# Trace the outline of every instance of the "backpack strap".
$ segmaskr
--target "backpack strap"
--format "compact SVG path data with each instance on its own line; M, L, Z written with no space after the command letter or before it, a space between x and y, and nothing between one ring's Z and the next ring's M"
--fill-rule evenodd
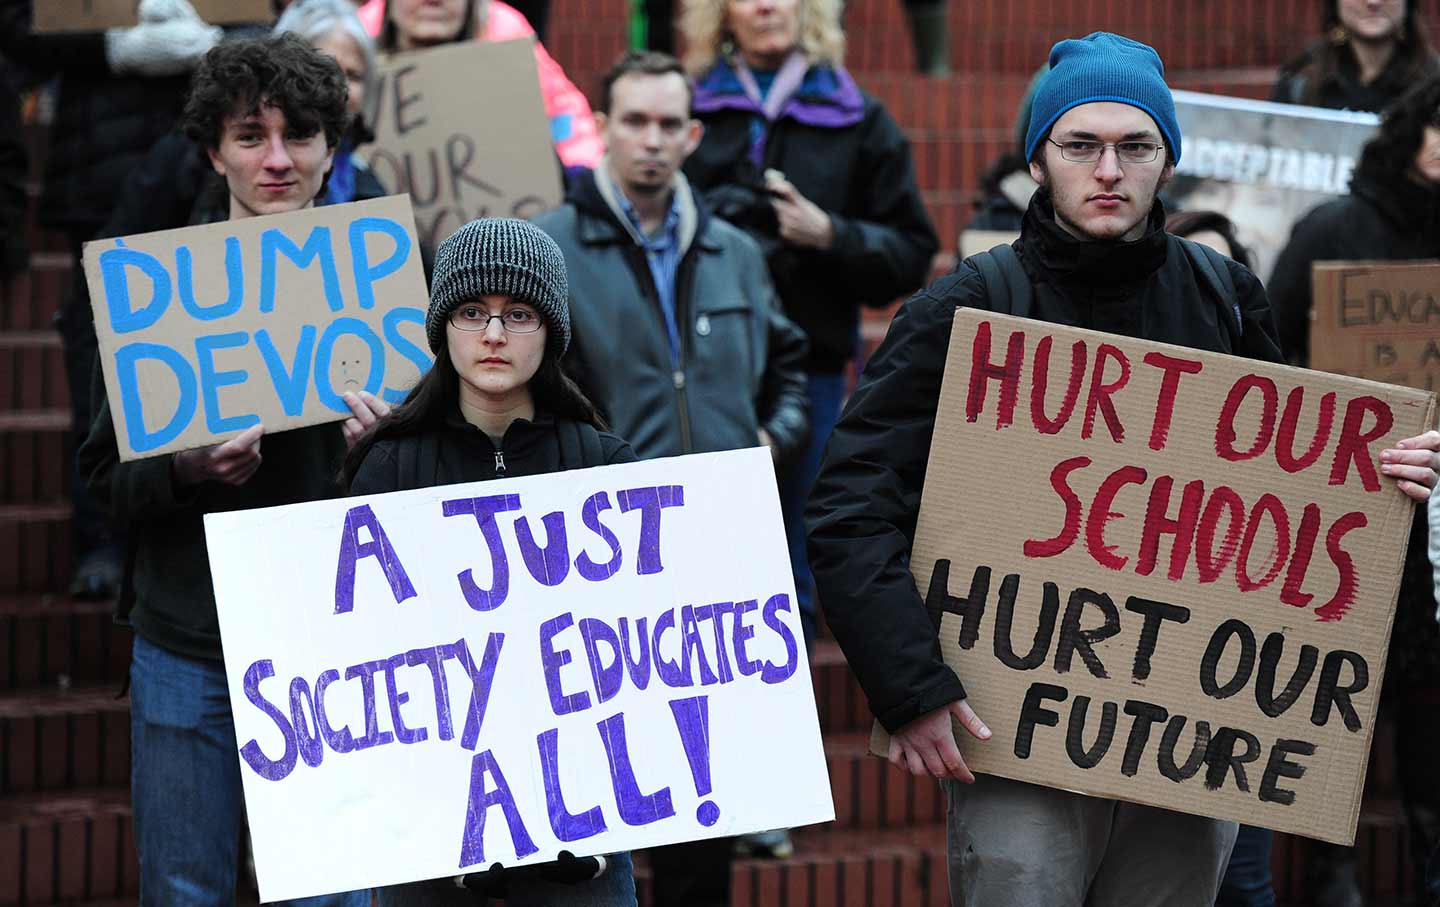
M1032 308L1033 290L1029 277L1012 245L1003 244L971 256L966 260L979 270L986 287L990 309L993 313L1028 317Z
M1237 336L1243 336L1244 326L1236 287L1227 263L1227 257L1207 246L1183 238L1177 237L1197 274L1222 312L1222 320L1233 323Z

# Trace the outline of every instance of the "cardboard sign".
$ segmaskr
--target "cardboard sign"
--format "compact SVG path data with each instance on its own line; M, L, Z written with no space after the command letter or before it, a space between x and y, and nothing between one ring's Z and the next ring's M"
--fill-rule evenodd
M1213 210L1227 215L1236 225L1240 241L1254 253L1256 274L1266 280L1289 237L1293 224L1314 206L1345 194L1363 145L1375 134L1379 120L1373 115L1178 91L1174 94L1184 153L1166 193L1169 210Z
M407 199L394 197L85 243L83 260L94 312L100 356L122 462L215 443L260 423L270 432L346 419L351 414L340 394L365 389L397 404L431 362L423 327L428 298Z
M532 39L498 42L469 42L392 56L380 67L375 143L363 151L373 172L387 188L410 194L422 240L432 249L462 225L479 217L528 217L558 205L562 198L559 168L539 84Z
M206 516L206 534L262 901L292 898L553 860L561 850L587 855L827 821L834 812L769 454L753 448L513 479Z
M1312 267L1313 306L1310 332L1311 366L1317 369L1433 391L1440 389L1440 261L1403 262L1316 262Z
M123 28L137 25L139 0L33 0L32 30L37 33L85 31L99 31L111 28ZM258 23L267 24L275 20L273 0L190 0L192 6L204 21L213 25Z
M1006 231L976 230L961 231L958 244L961 260L981 252L988 251L1000 245L1007 245L1014 242L1018 237L1018 233Z
M913 550L912 572L938 627L942 651L995 736L982 744L957 728L962 754L973 770L1059 788L1243 822L1345 844L1353 841L1404 552L1415 504L1377 469L1380 450L1433 425L1434 396L1429 393L961 308L956 315Z

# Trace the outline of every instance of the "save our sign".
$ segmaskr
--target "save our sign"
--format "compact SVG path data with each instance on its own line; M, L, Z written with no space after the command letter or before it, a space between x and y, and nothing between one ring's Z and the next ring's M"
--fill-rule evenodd
M755 449L207 516L206 535L262 900L289 898L551 860L562 850L586 855L830 820L833 810L771 463L765 450Z
M1433 424L1434 396L1426 392L963 309L956 314L913 551L912 572L938 629L942 651L995 736L983 743L960 734L961 752L974 770L1041 784L1240 821L1341 843L1353 840L1404 550L1415 506L1377 468L1380 450ZM1004 463L1007 480L1001 487L982 464Z
M122 462L210 444L260 423L271 432L343 419L351 414L341 395L362 388L396 404L431 362L422 326L428 301L409 203L402 195L386 198L86 243L84 254L104 377Z

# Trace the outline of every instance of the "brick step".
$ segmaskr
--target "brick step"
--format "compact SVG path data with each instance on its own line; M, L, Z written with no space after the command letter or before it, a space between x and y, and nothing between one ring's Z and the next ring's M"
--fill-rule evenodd
M0 499L10 504L63 503L67 500L71 481L71 465L69 435L71 416L68 409L43 409L45 410L0 411ZM0 362L4 351L0 350Z
M796 854L785 860L736 860L731 873L731 907L890 907L940 907L948 903L944 824L935 824L901 831L837 830L826 827L795 831Z
M870 755L868 751L868 731L841 734L829 733L825 735L824 744L836 815L833 827L837 829L896 829L943 822L945 815L945 799L939 783L930 777L919 777L893 766L886 760Z
M869 732L873 720L862 691L850 670L838 644L832 639L818 639L810 655L810 669L820 727L826 735L851 732Z
M66 587L71 580L74 569L70 506L63 504L0 504L0 594L52 592Z
M23 330L0 330L0 413L15 410L30 410L67 407L69 398L59 335L51 329Z
M0 284L0 331L52 331L54 315L59 309L69 288L73 261L67 252L36 252L32 244L29 269Z
M0 694L0 764L5 768L0 780L0 798L23 794L125 784L130 774L129 699L117 699L115 685L99 687L37 690Z
M87 903L122 898L114 903L133 903L138 890L138 875L128 788L121 786L100 789L6 797L0 800L0 905L24 904Z
M35 594L0 596L0 692L74 684L120 684L128 668L132 631L113 622L114 601L81 601L58 595Z

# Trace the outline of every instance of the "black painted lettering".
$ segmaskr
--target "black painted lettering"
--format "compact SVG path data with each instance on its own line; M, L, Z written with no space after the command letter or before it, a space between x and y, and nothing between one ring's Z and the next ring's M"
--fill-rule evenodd
M1151 670L1151 660L1158 642L1158 637L1162 623L1167 620L1182 624L1189 622L1190 609L1170 603L1133 596L1126 601L1126 610L1145 616L1137 646L1132 675L1134 681L1143 681L1149 677Z
M1068 690L1058 685L1043 683L1034 683L1028 688L1022 707L1014 743L1014 752L1017 758L1026 759L1030 754L1035 725L1040 725L1052 727L1059 726L1059 712L1044 707L1043 703L1048 699L1063 703L1069 696Z
M1077 588L1072 591L1067 604L1056 648L1054 666L1057 673L1065 673L1070 670L1073 654L1078 653L1092 674L1098 678L1109 678L1108 674L1094 651L1094 644L1106 640L1120 632L1120 624L1118 610L1108 595L1083 588ZM1097 606L1104 614L1104 622L1100 627L1082 630L1080 625L1085 607L1090 604Z
M1013 652L1012 627L1018 580L1018 575L1011 573L1001 585L995 618L994 641L994 653L999 661L1014 670L1033 670L1045 662L1054 633L1059 604L1059 592L1055 583L1046 581L1043 585L1043 601L1032 644L1027 656L1019 657Z
M1214 632L1203 656L1200 667L1200 682L1205 693L1213 698L1220 699L1228 698L1239 692L1248 682L1253 671L1256 658L1256 640L1253 632L1244 622L1237 619L1230 619L1221 624ZM1218 664L1228 647L1231 637L1239 637L1241 649L1234 673L1228 682L1222 685L1218 683L1217 672Z

